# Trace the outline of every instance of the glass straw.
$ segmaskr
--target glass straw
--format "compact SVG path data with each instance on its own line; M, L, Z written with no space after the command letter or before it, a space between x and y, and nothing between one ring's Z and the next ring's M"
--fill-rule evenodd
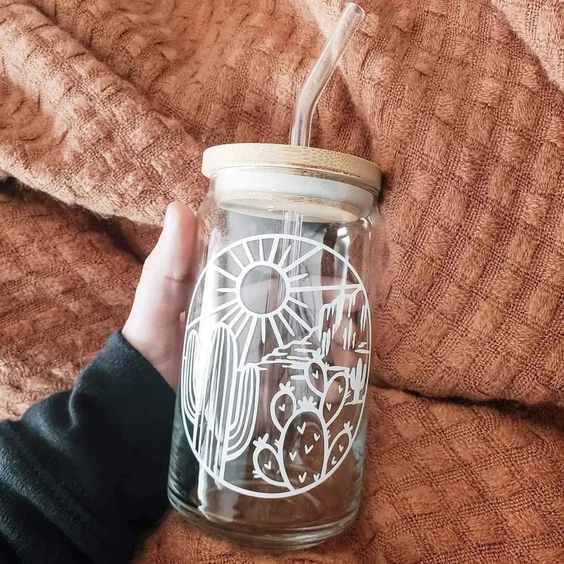
M348 3L343 11L314 66L309 72L298 96L293 116L290 134L290 144L307 147L310 142L312 117L320 96L335 70L344 51L351 37L364 18L364 10L359 6L353 3ZM304 225L308 226L300 212L296 211L284 213L283 224L283 233L291 236L298 235L303 236ZM292 255L299 256L300 240L292 237L289 243ZM292 318L290 322L293 326L297 322ZM297 305L291 305L292 309L297 309ZM313 238L315 233L310 233L309 237Z
M307 76L298 96L293 116L290 134L290 144L309 147L313 112L324 89L336 68L341 57L351 37L362 21L365 14L364 10L356 4L348 3L342 13L331 35L327 41L317 61Z

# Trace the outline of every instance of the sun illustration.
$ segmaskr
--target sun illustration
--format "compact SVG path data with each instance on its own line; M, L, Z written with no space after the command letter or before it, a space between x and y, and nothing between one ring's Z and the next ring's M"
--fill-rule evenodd
M273 335L277 347L282 347L290 341L297 341L311 334L317 323L314 312L323 292L348 292L359 290L361 283L348 283L346 267L341 274L342 283L324 284L320 271L323 252L328 248L314 241L289 235L267 235L244 239L227 247L217 256L209 262L198 282L196 290L206 294L207 305L213 307L191 307L189 318L189 328L205 320L215 323L219 322L227 325L234 334L239 344L239 366L243 366L248 360L249 352L258 340L264 344L268 335Z

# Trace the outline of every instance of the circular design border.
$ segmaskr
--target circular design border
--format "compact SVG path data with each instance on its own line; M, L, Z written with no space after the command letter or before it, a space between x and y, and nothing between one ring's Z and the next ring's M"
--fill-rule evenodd
M252 497L270 499L292 497L309 491L322 484L334 474L348 456L352 448L362 424L365 410L366 396L368 390L369 378L367 378L364 388L364 393L356 426L346 450L338 461L325 475L323 480L312 482L306 486L289 491L273 492L259 492L240 487L229 482L213 473L194 447L187 423L182 397L186 377L184 373L184 363L182 363L182 370L179 389L181 405L181 412L184 431L191 450L201 467L219 484L235 492ZM279 239L299 241L327 252L336 257L345 264L355 277L359 284L366 304L370 310L368 296L363 282L353 265L335 250L322 243L301 236L278 234L266 234L264 235L253 235L229 244L207 261L194 286L193 295L188 313L183 346L186 342L189 329L201 320L200 315L193 322L189 322L194 302L194 297L199 289L208 269L216 260L237 246L257 240ZM371 346L372 328L370 312L368 318L368 364L370 368L371 354Z

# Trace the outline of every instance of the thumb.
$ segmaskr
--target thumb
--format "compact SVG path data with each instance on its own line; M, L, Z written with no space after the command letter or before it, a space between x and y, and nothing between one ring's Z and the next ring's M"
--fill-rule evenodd
M193 282L192 270L194 243L196 236L196 223L195 216L189 208L180 202L172 202L167 209L162 232L156 245L145 262L130 314L122 331L124 337L157 368L169 383L176 379L182 337L180 323L180 314L184 311Z

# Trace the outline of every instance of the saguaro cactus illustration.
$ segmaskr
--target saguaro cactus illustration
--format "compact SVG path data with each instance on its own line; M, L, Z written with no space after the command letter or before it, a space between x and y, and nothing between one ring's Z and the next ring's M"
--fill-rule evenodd
M220 478L224 475L226 462L237 458L246 450L251 439L255 424L258 406L259 390L260 381L258 368L254 365L249 365L236 373L235 378L231 379L227 397L228 407L225 423L224 432L223 448L221 453L220 472Z
M200 396L201 386L197 385L201 382L197 377L196 372L198 368L199 352L200 348L198 334L193 328L188 334L184 343L182 361L182 374L181 387L180 391L181 395L182 407L192 424L196 421L197 414L200 408Z
M212 332L211 345L204 359L203 354L204 348L198 345L197 336L188 335L183 362L183 378L188 382L182 392L183 408L187 417L193 422L192 445L202 461L217 478L223 479L227 462L236 458L247 448L255 426L259 392L259 373L256 366L249 366L237 371L237 344L235 335L226 324L217 323Z
M353 396L350 404L360 403L363 399L362 395L365 389L368 376L369 365L363 363L362 359L359 358L356 366L350 370L349 381L350 388L353 392Z

